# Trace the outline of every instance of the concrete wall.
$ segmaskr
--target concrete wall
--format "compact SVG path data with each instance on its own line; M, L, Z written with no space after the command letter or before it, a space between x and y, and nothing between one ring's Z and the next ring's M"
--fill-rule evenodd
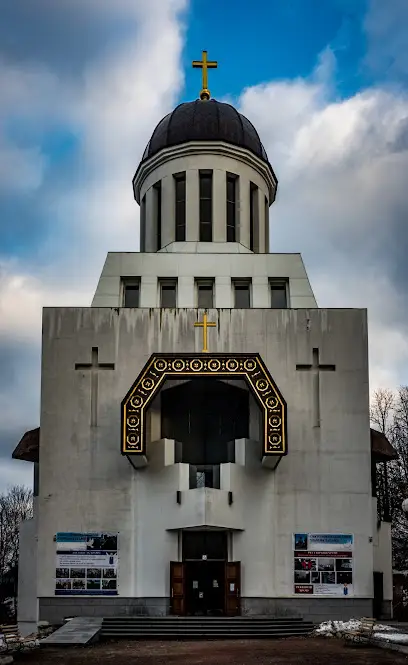
M247 598L293 599L292 533L298 531L321 532L350 532L355 534L355 600L372 597L373 547L369 425L366 310L323 310L219 309L208 312L211 320L217 321L217 328L209 330L209 348L219 352L259 352L288 404L288 454L275 471L234 463L230 480L234 489L234 508L243 515L244 531L234 533L232 558L242 560L242 595ZM81 308L45 308L43 315L43 347L38 552L38 595L45 599L54 597L55 551L54 535L58 531L119 531L119 597L159 598L164 608L169 594L169 561L179 558L178 534L167 530L181 508L176 500L181 465L153 466L137 471L120 454L120 403L152 352L201 352L201 333L194 329L197 310ZM311 372L297 372L296 364L312 363L312 348L320 348L320 362L336 364L336 371L321 374L321 426L313 427L312 410L313 385ZM115 371L99 371L98 426L90 428L90 371L75 370L75 363L91 362L91 347L98 346L100 362L115 363ZM307 600L296 598L296 604Z
M266 254L262 256L251 253L226 252L209 254L202 251L200 242L200 253L189 252L151 253L108 253L92 304L93 307L120 307L123 301L122 280L126 278L140 280L140 307L160 307L159 278L174 278L178 279L177 290L177 306L187 308L196 307L195 279L204 278L215 279L214 294L215 307L230 308L234 307L233 279L251 279L251 305L256 308L269 308L271 304L269 280L288 280L288 306L295 308L318 307L300 254ZM238 243L231 243L235 248L239 248ZM194 247L195 243L184 243ZM207 243L210 247L215 244Z
M385 522L381 522L377 523L377 499L372 499L373 507L373 543L374 571L383 573L384 609L384 614L389 614L390 608L392 608L393 592L392 557L391 523Z
M20 545L19 550L18 599L18 621L20 632L24 636L36 631L38 619L37 578L37 515L35 510L33 519L23 521L20 525L19 532Z

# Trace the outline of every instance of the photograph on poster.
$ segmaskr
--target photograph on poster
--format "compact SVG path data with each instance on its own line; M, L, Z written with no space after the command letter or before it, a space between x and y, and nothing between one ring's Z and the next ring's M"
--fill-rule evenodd
M72 578L85 578L86 576L86 569L84 568L71 568L70 571L70 575L68 575Z
M100 589L101 587L101 580L99 579L87 579L86 581L87 585L87 589Z
M294 575L294 579L295 583L310 583L310 572L304 571L296 571L295 569Z
M294 534L294 549L297 550L307 550L308 548L308 534Z
M85 588L85 579L72 579L72 589L84 590Z
M335 576L335 572L322 572L321 575L321 583L324 584L335 584L336 580Z
M116 589L116 580L114 579L103 579L102 582L102 589Z
M87 571L87 578L91 578L100 579L102 576L102 570L99 568L88 568Z
M336 574L337 580L337 584L345 584L349 585L352 584L352 573L350 572L340 572Z
M316 559L311 558L309 559L299 558L295 558L295 570L316 571L317 569L317 564Z
M336 571L343 571L347 572L352 570L352 559L337 559L336 562Z
M311 575L311 583L314 584L320 584L321 580L321 573L319 572L312 572Z
M321 571L334 571L335 569L335 560L331 558L320 558L319 556L318 563L318 570Z
M67 590L71 589L71 580L69 579L57 579L56 582L56 588L59 589L63 590Z
M104 568L103 571L103 578L116 578L116 569L112 568Z
M66 578L70 577L70 573L69 568L57 568L56 571L56 577L59 578Z

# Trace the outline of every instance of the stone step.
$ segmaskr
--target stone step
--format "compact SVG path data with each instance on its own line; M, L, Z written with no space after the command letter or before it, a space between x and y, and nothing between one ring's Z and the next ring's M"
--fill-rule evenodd
M246 617L129 617L110 617L103 620L100 638L166 639L218 639L277 638L307 635L311 633L314 627L313 623L297 618L281 618L273 619L264 617L258 618Z

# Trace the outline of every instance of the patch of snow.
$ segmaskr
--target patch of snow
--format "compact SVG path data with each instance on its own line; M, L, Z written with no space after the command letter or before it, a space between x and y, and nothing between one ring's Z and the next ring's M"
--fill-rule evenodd
M374 632L374 637L383 641L388 641L396 643L408 643L408 634L402 633L395 633L397 632L391 633L387 632L386 636L385 634L380 632L376 632L375 634Z
M395 626L392 626L380 624L375 624L374 629L376 632L379 631L395 631Z
M357 619L352 619L348 621L329 621L321 623L315 631L316 634L321 635L335 635L339 633L343 633L352 631L359 630L361 626L361 621Z

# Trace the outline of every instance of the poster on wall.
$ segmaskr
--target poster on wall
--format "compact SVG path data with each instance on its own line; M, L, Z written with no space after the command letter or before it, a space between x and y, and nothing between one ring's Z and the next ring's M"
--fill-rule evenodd
M117 595L118 539L118 533L57 533L55 538L56 542L56 564L55 595Z
M294 593L298 595L340 596L349 597L353 595L353 549L354 539L352 534L332 534L298 533L293 535L294 583Z

